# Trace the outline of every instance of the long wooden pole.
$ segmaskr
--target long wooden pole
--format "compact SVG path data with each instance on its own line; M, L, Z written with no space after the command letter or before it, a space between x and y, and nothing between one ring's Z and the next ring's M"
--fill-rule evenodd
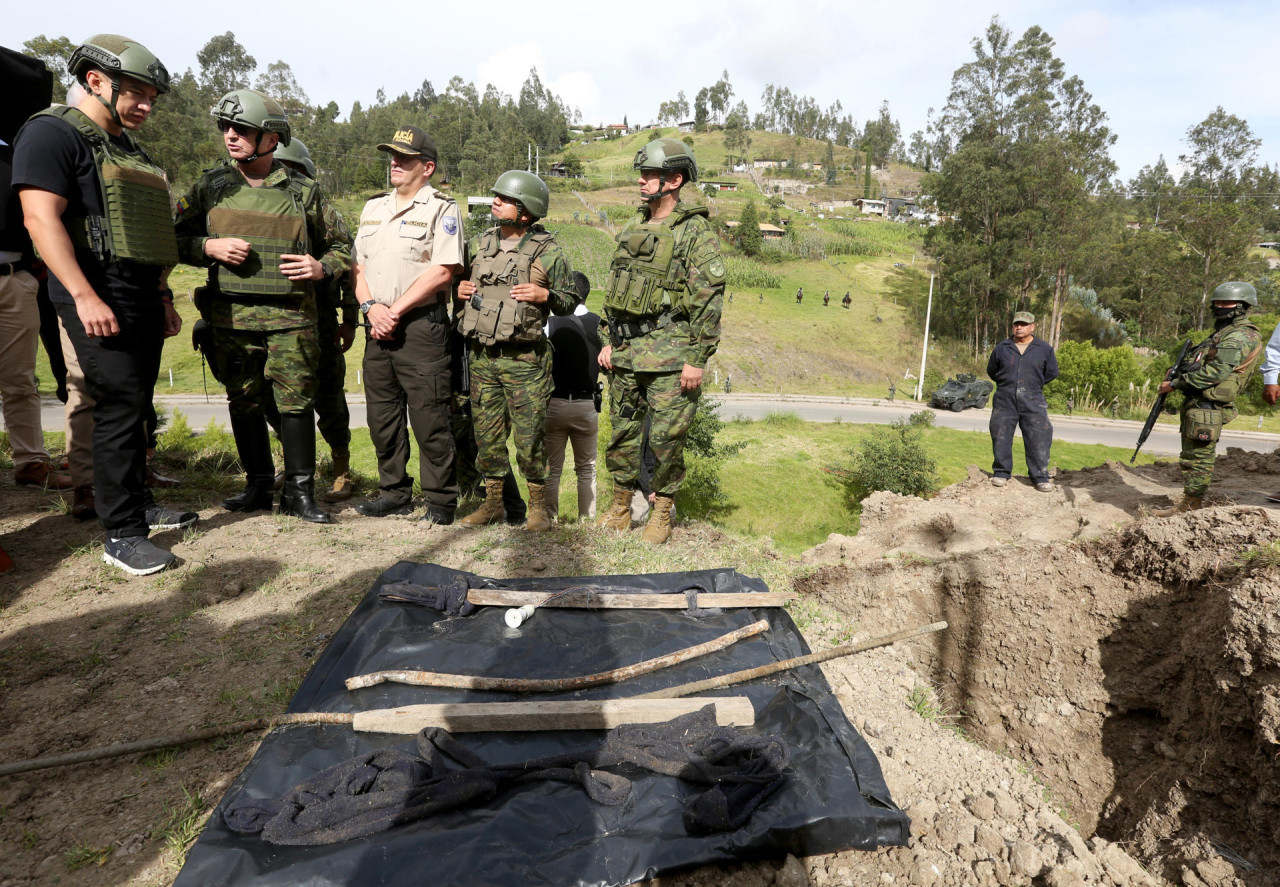
M386 670L347 678L345 684L350 691L386 682L423 686L492 691L538 693L571 691L599 685L620 682L727 648L737 642L768 630L768 620L760 620L751 624L702 644L630 665L599 673L565 678L529 679L465 675L424 671Z
M674 698L724 687L771 675L788 670L851 655L898 642L913 637L946 629L948 625L944 620L929 625L900 631L860 643L840 646L816 653L777 662L700 681L638 695L630 698L649 699Z
M618 609L685 609L688 605L686 598L681 594L602 593L586 589L580 591L573 589L552 593L544 592L489 589L471 589L466 598L472 605L517 607L529 604L541 608ZM796 596L791 593L700 593L696 597L698 606L708 608L779 607Z

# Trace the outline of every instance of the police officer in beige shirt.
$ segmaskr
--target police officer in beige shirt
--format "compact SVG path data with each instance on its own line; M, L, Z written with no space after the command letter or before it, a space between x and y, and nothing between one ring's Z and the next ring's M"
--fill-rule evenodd
M377 147L390 154L390 180L394 190L369 201L363 209L357 234L352 272L356 295L369 326L363 365L368 425L379 463L379 497L356 507L361 514L378 517L412 512L413 477L407 474L410 425L419 448L420 482L427 510L422 519L444 525L452 522L459 492L454 475L454 444L450 426L450 366L448 350L448 308L453 282L462 268L464 245L460 214L455 202L428 184L436 168L437 151L429 134L414 126L402 126L390 142Z

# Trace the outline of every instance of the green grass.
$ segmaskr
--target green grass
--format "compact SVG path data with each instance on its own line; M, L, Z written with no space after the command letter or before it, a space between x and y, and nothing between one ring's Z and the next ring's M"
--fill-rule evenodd
M731 505L717 520L727 529L750 536L768 536L785 553L796 554L825 540L830 533L854 535L859 527L859 510L845 499L843 484L825 469L848 462L848 453L874 426L845 423L807 423L790 414L778 414L757 422L740 420L729 422L721 436L725 443L747 442L748 446L722 469L722 481ZM946 486L966 478L969 464L987 468L992 460L990 439L986 433L939 428L924 429L924 442L937 462L941 485ZM1055 442L1050 465L1068 471L1098 465L1109 459L1127 459L1131 451L1105 446ZM1014 438L1014 465L1025 462L1021 438ZM1155 459L1143 453L1138 460L1147 465Z
M205 802L199 793L189 790L184 784L181 788L183 798L174 804L166 804L167 820L165 824L155 830L155 835L162 839L166 849L172 856L169 863L174 870L181 868L188 850L201 831L207 818L204 812Z

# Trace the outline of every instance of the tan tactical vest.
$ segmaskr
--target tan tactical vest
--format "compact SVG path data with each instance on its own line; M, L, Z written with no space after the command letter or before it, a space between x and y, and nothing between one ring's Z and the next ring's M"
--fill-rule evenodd
M535 342L543 337L544 314L540 305L517 301L511 296L511 287L517 284L530 282L532 265L552 236L538 225L530 228L515 250L502 251L498 227L487 230L479 241L478 254L472 262L471 281L477 285L477 292L466 303L459 327L460 333L485 345L508 343L525 344Z
M105 216L86 216L82 222L68 226L69 235L76 246L92 250L102 261L110 263L125 260L147 265L172 266L179 262L167 177L127 133L123 135L129 149L122 148L110 138L107 132L76 108L63 106L42 111L40 115L56 117L74 127L88 142L95 160Z
M247 259L240 266L216 265L210 271L211 285L224 292L275 297L303 297L308 291L308 282L290 280L280 272L281 256L288 254L300 255L309 254L305 209L316 196L316 183L300 174L290 173L288 187L283 188L267 185L251 188L235 168L224 164L210 172L210 204L206 222L209 238L236 237L250 242L252 249Z
M626 229L614 238L617 244L606 285L604 309L640 317L655 316L667 310L682 311L687 307L687 273L682 262L675 260L678 244L675 226L695 215L707 215L706 207L679 207L658 223L647 222Z

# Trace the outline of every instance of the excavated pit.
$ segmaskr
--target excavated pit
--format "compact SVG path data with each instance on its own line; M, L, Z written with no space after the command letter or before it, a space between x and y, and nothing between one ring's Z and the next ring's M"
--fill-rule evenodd
M1120 844L1150 872L1172 884L1280 886L1280 566L1275 565L1280 513L1255 490L1280 488L1280 457L1232 451L1219 460L1211 508L1165 518L1150 517L1145 508L1164 506L1177 491L1177 466L1161 465L1135 470L1115 464L1059 475L1055 494L1037 494L1023 484L994 489L979 471L929 502L881 493L866 501L858 537L835 536L805 556L816 568L799 590L851 619L869 635L945 618L950 629L910 647L916 665L950 703L970 739L1031 765L1082 835Z

